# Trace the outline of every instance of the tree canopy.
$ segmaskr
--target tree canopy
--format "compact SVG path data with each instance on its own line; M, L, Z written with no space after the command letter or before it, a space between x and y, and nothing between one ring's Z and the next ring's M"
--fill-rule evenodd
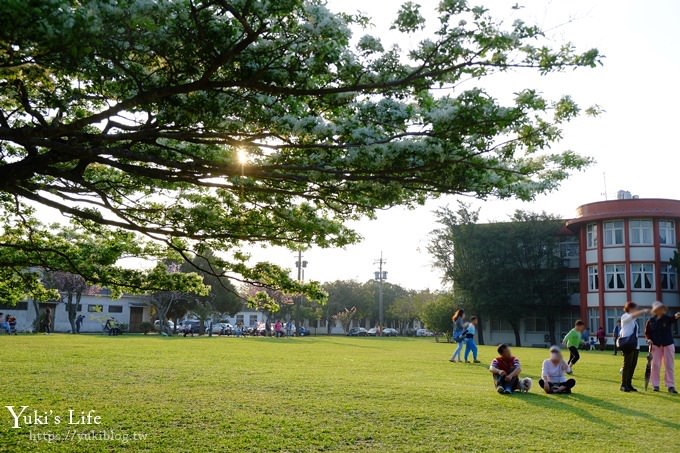
M569 306L567 293L564 286L565 271L560 253L560 233L563 226L563 221L545 213L540 214L517 211L509 222L478 224L478 212L462 204L457 211L445 208L437 212L442 228L433 232L429 250L433 254L436 265L444 271L445 279L452 283L456 301L462 301L467 309L495 319L507 321L513 328L517 345L521 345L519 321L525 317L534 316L547 319L554 344L555 321Z
M250 262L242 247L261 242L293 248L299 245L342 246L359 239L346 223L394 205L415 205L441 193L528 198L556 187L571 172L587 165L589 160L569 151L553 152L548 149L560 138L562 125L581 112L570 96L550 101L529 86L504 104L480 87L461 88L460 82L514 69L548 72L598 65L600 57L596 50L578 51L569 43L552 47L540 29L519 20L507 25L495 20L488 11L459 0L441 0L433 35L406 48L384 46L379 37L370 35L367 16L332 13L320 0L157 0L153 1L51 0L47 2L0 2L0 208L4 217L25 215L29 205L48 207L70 217L81 231L103 236L134 233L165 245L187 259L207 248L223 254L219 266L228 277L319 296L318 287L298 285L276 266ZM404 35L404 42L426 25L417 5L408 1L394 20L394 29ZM4 249L34 247L26 234L2 240ZM25 263L67 260L69 248L61 254L33 254Z

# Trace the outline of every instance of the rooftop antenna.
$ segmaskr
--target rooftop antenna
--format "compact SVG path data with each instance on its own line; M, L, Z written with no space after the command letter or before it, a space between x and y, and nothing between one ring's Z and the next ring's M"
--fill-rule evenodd
M605 196L605 201L607 201L608 200L607 189L606 172L603 172L603 178L604 192L601 194Z

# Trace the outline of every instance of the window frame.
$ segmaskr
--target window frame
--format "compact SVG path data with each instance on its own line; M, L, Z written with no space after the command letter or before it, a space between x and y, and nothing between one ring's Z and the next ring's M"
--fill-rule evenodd
M595 335L600 325L600 318L599 307L588 307L588 318L589 338Z
M586 225L586 245L587 249L596 249L598 245L598 223L590 223Z
M632 246L654 246L654 222L649 219L636 219L629 221L629 244ZM643 242L645 234L643 233L646 229L641 226L642 223L649 223L649 242ZM635 242L636 231L639 236L639 242Z
M615 247L624 246L626 238L625 235L625 222L622 220L614 220L610 221L603 222L603 247ZM619 230L621 234L621 242L616 242L616 234ZM613 240L612 243L608 241L608 232ZM612 228L607 228L612 225L615 226Z
M661 281L661 290L664 291L674 292L678 290L678 275L677 271L674 266L670 264L666 264L660 271ZM672 280L674 284L671 288L668 284L664 285L664 276L668 276L666 282L667 282Z
M627 287L627 276L626 267L625 263L608 263L604 265L604 281L605 285L604 287L605 291L625 291ZM609 283L609 275L614 275L614 280L615 286L610 288ZM622 286L618 285L619 281L617 277L622 277ZM613 272L607 269L613 267L615 268Z
M588 277L588 292L599 292L599 269L597 265L591 265L587 267Z
M630 264L631 286L631 290L638 291L654 291L656 288L656 281L655 267L654 263L646 262L635 262ZM643 285L639 288L635 286L635 277L638 273L640 276L640 280ZM650 278L650 282L651 286L649 287L644 286L645 279L643 278L647 274ZM651 267L651 269L645 270L645 266ZM636 266L638 268L636 271Z
M676 229L675 220L663 219L658 221L658 237L659 245L663 247L672 247L676 246ZM662 230L665 230L666 234L664 237L667 238L670 236L671 242L662 241ZM670 228L662 228L662 224L666 224L670 225Z

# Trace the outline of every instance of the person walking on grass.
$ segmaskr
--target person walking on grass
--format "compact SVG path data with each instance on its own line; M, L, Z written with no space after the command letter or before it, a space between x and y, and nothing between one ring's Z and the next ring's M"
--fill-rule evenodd
M456 348L454 352L449 361L453 363L462 361L460 357L464 343L463 333L465 329L465 314L463 309L458 309L454 314L452 318L453 326L453 339L457 344Z
M620 336L621 325L621 321L617 319L616 324L616 325L613 332L614 346L614 354L616 357L618 350L618 345L617 343Z
M674 325L680 317L680 312L673 316L667 315L667 307L659 301L653 303L651 310L654 316L647 321L645 329L645 336L648 341L652 356L651 373L651 379L654 392L658 392L660 383L660 371L662 363L665 369L664 381L669 393L677 394L674 382L674 360L675 348L672 329Z
M569 368L568 364L564 360L559 347L553 345L550 349L550 358L544 360L542 367L541 376L539 384L547 394L562 393L571 393L571 389L575 386L576 382L574 379L566 379L565 374Z
M567 374L573 374L573 366L579 361L580 357L578 349L582 341L582 335L585 329L585 323L581 320L577 320L573 329L568 332L564 338L563 342L570 352L569 360L567 363L568 369L566 370Z
M474 338L476 331L476 327L478 322L478 318L476 316L472 316L469 323L466 326L463 335L465 339L465 362L469 364L469 353L472 352L473 358L474 363L480 363L477 357L478 351Z
M637 310L637 304L629 301L623 307L624 313L621 317L621 321L620 340L631 336L634 340L632 346L621 348L623 359L623 367L621 371L622 378L620 390L624 392L638 392L633 386L632 381L637 364L639 352L637 318L642 315L650 311L646 309Z

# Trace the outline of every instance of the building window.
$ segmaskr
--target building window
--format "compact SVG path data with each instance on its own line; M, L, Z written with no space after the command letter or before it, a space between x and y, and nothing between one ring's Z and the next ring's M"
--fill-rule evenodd
M544 318L527 318L524 320L525 324L525 328L527 332L538 332L542 333L548 331L546 319Z
M653 230L652 221L648 220L631 220L630 223L630 243L633 245L652 245L653 241L652 240L653 236L652 232Z
M613 334L616 326L618 320L619 322L624 311L622 309L614 308L606 308L606 330L607 334Z
M611 222L604 222L603 226L604 232L604 245L609 246L624 245L624 221L613 221Z
M99 304L89 304L87 307L87 311L93 313L102 313L103 311L103 305Z
M119 305L109 305L108 308L108 312L111 313L122 313L123 311L123 306Z
M659 221L659 241L660 245L667 245L674 246L676 242L675 224L674 221Z
M244 315L240 314L237 314L236 317L236 324L244 324ZM252 324L251 325L252 327Z
M609 264L605 266L605 273L606 289L613 290L618 290L625 289L626 285L625 264Z
M654 265L650 263L633 263L631 266L632 288L636 289L654 289Z
M588 316L589 322L588 324L591 336L595 334L599 328L600 324L600 317L599 308L596 307L588 309Z
M249 315L249 326L254 326L256 325L258 320L258 316L256 314L254 315L250 314L252 315Z
M565 295L570 296L574 294L578 294L580 291L580 279L578 274L567 274L563 280L565 292Z
M677 290L677 273L675 269L672 265L667 265L661 269L661 286L662 290L673 291Z
M588 290L591 292L597 291L599 288L599 283L598 270L597 266L588 266Z
M512 326L505 320L495 319L491 319L490 322L490 327L491 331L513 331Z
M76 307L76 311L79 312L83 311L82 310L82 305L80 304L79 303ZM68 304L64 304L65 311L69 312L68 311Z
M586 236L587 248L591 249L597 247L597 224L588 224L586 228Z

